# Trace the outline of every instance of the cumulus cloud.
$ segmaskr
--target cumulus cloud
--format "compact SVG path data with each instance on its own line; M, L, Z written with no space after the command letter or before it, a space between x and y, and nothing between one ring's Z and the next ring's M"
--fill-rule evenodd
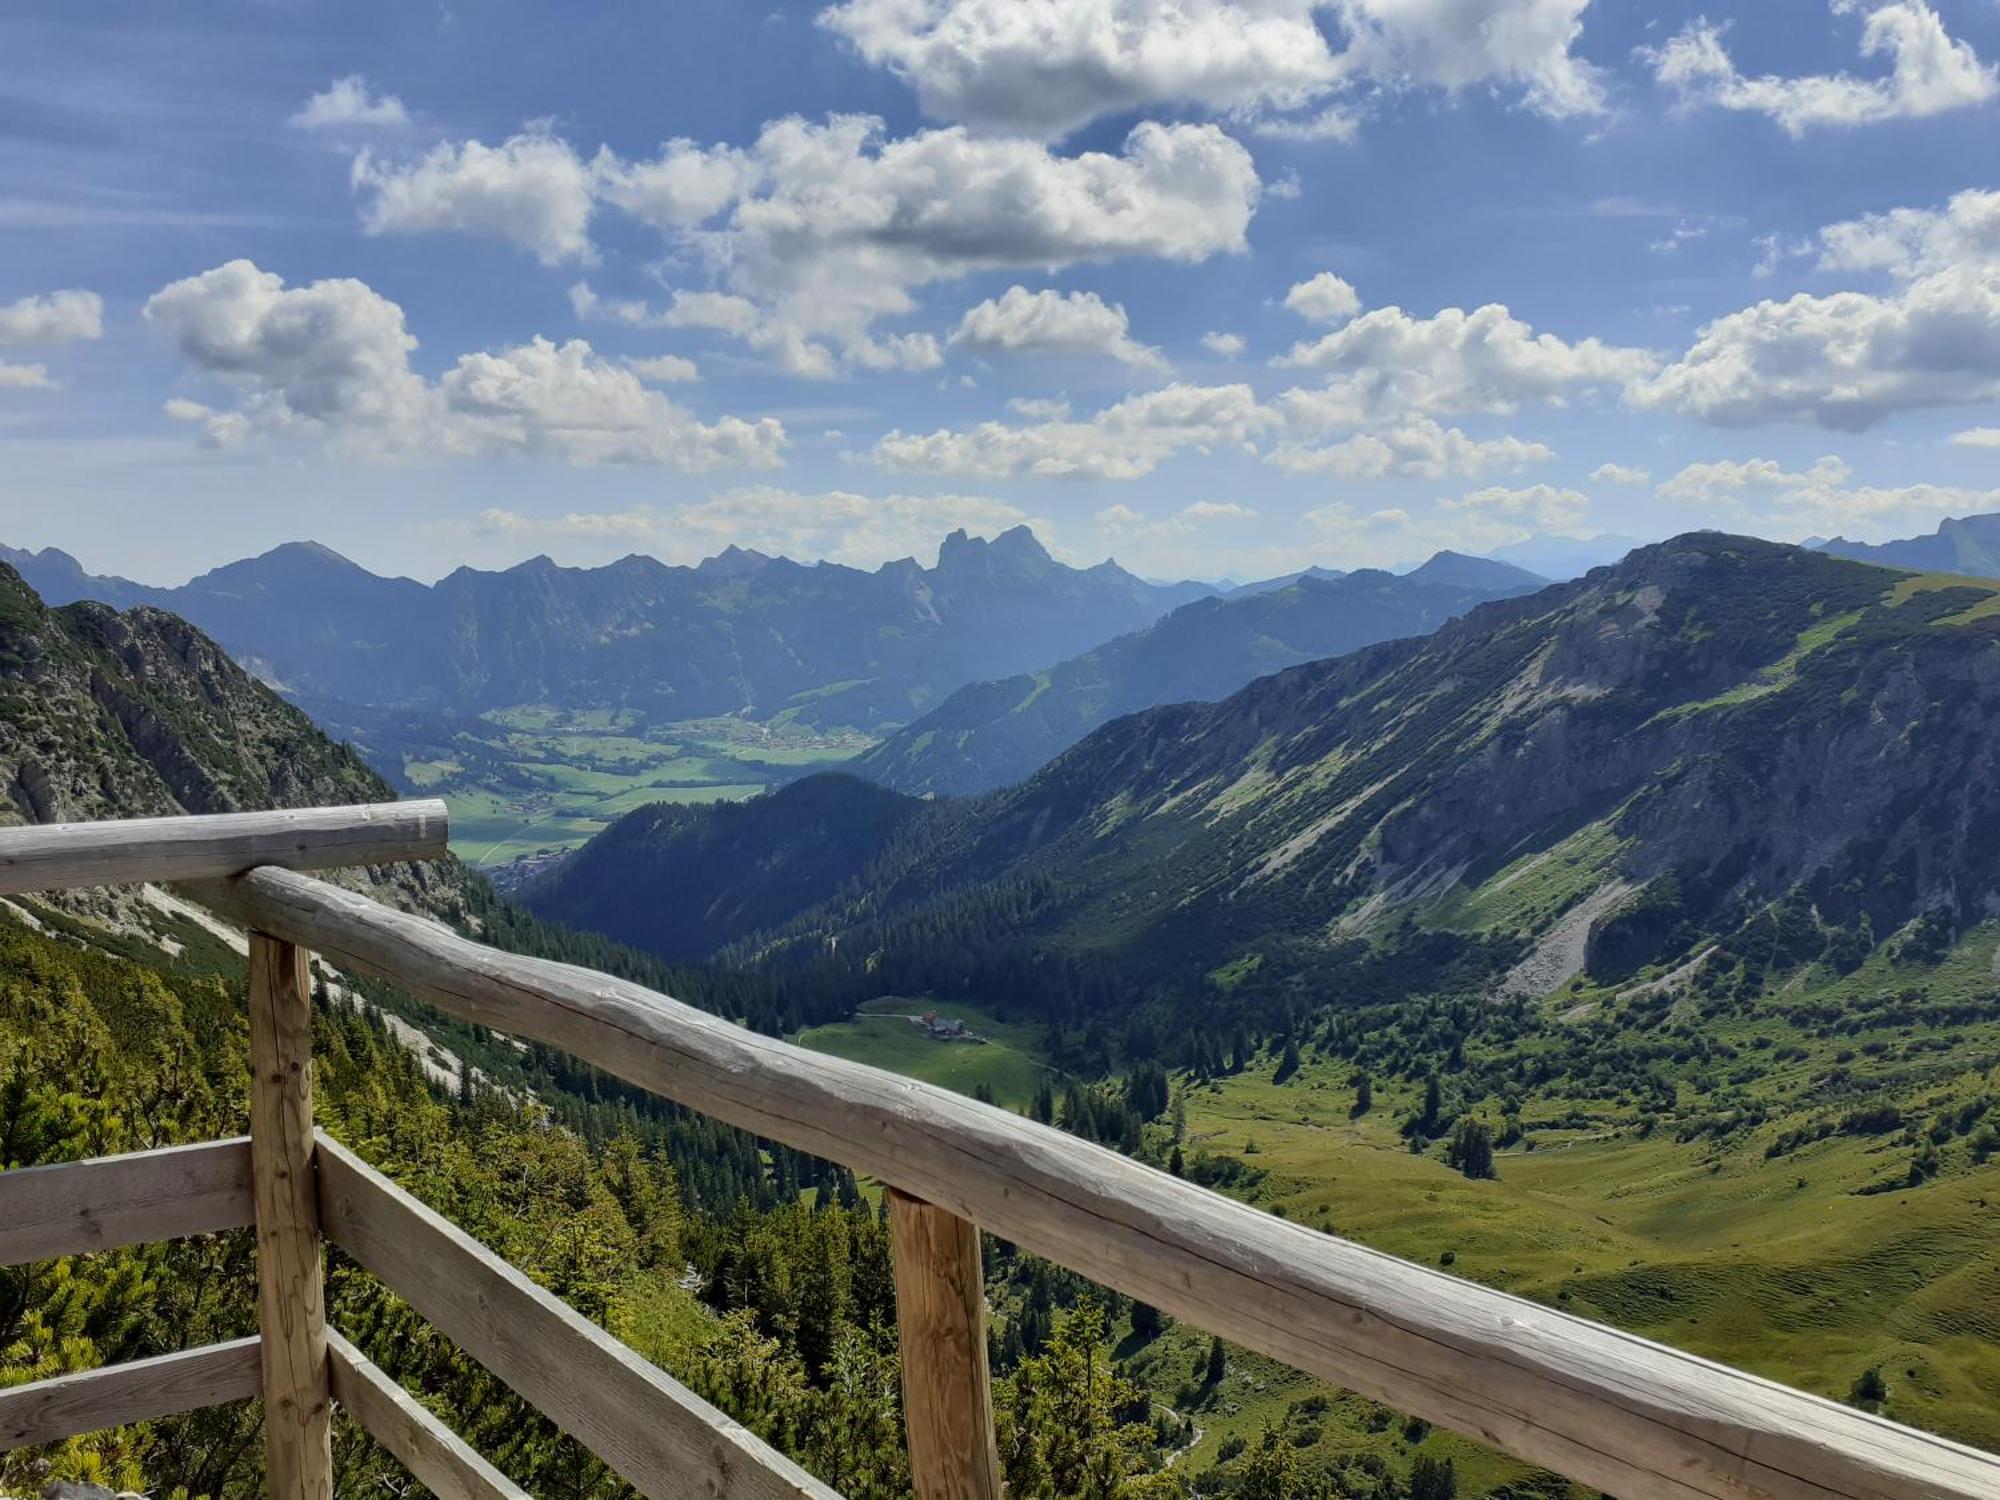
M1860 0L1831 0L1836 15L1863 14L1861 55L1888 60L1888 76L1861 78L1849 74L1748 77L1739 72L1724 44L1724 28L1704 19L1692 22L1661 48L1643 51L1658 81L1689 104L1764 114L1795 138L1815 128L1852 127L1889 120L1927 117L1983 103L2000 91L2000 79L1967 42L1950 37L1937 13L1923 0L1892 0L1866 5Z
M1201 343L1209 352L1226 359L1234 359L1244 352L1247 346L1246 340L1237 333L1225 331L1210 331L1202 334Z
M1650 482L1651 476L1646 469L1614 462L1607 462L1600 465L1591 472L1590 478L1601 483L1611 483L1623 485L1642 485Z
M997 299L987 299L967 310L950 339L951 345L983 352L1107 357L1144 370L1163 371L1168 365L1158 349L1138 343L1131 337L1128 318L1122 305L1106 303L1097 293L1084 291L1064 294L1048 289L1032 292L1017 284Z
M1728 460L1690 464L1658 487L1662 498L1700 511L1716 522L1781 537L1842 534L1880 538L1945 516L1984 512L2000 507L2000 490L1980 490L1923 483L1888 487L1851 484L1851 468L1838 457L1826 456L1797 471L1773 459Z
M1021 475L1039 478L1138 479L1181 450L1245 446L1281 420L1259 403L1248 385L1204 386L1176 384L1129 397L1083 421L1065 416L1017 426L991 421L966 429L941 429L925 435L893 431L878 442L869 456L884 469L997 478Z
M849 40L868 62L889 68L912 86L926 115L998 133L1061 136L1099 116L1168 103L1195 103L1217 111L1300 107L1335 84L1341 68L1315 20L1313 0L906 0L845 0L822 13L821 23Z
M1900 209L1833 224L1820 231L1818 268L1826 272L1885 273L1894 285L1887 293L1848 291L1764 301L1709 323L1682 357L1632 389L1634 405L1681 411L1720 425L1744 426L1773 421L1800 421L1842 431L1860 431L1904 411L1979 403L2000 397L2000 193L1975 190L1958 193L1941 209Z
M1284 306L1310 321L1332 324L1344 323L1359 311L1361 302L1357 292L1350 284L1330 271L1323 271L1308 280L1291 286L1284 300Z
M491 147L476 141L441 143L417 160L395 165L364 151L356 159L351 173L354 190L367 196L361 217L370 234L452 231L496 235L529 251L545 264L594 259L588 232L597 189L596 174L565 142L544 128L531 128Z
M38 363L21 363L0 361L0 390L54 389L59 384L51 376L46 366Z
M327 89L312 95L303 107L290 117L289 123L296 128L315 131L398 128L410 124L410 117L401 99L389 93L373 94L362 75L348 75L334 79Z
M665 354L651 357L632 357L625 360L624 364L643 380L660 384L695 383L701 378L696 361L682 356Z
M1983 449L2000 449L2000 428L1992 427L1976 427L1953 434L1950 440L1953 445Z
M1567 343L1553 334L1537 332L1498 303L1470 311L1449 307L1428 318L1414 317L1396 306L1369 311L1314 342L1297 344L1274 364L1329 373L1325 388L1288 392L1284 399L1298 416L1310 415L1324 426L1353 425L1384 415L1478 412L1506 415L1531 402L1562 403L1577 387L1622 386L1651 372L1658 361L1646 351L1605 344L1594 337Z
M1540 531L1572 532L1586 521L1590 507L1590 497L1576 489L1539 484L1520 488L1487 487L1454 499L1439 500L1440 508L1448 513L1488 519L1496 518Z
M1551 115L1594 113L1603 108L1602 89L1590 68L1571 53L1589 0L1102 0L842 0L821 14L821 23L849 40L864 59L894 72L913 87L924 113L988 132L1058 138L1101 116L1163 105L1191 104L1218 113L1256 117L1271 131L1344 136L1353 132L1353 110L1319 102L1340 91L1431 87L1454 91L1480 84L1508 85L1532 108Z
M1680 359L1634 387L1630 397L1637 406L1675 410L1722 426L1745 426L1774 421L1800 421L1842 431L1862 431L1898 412L2000 399L2000 269L1967 266L1922 277L1886 296L1851 291L1767 301L1717 319L1700 330L1695 343Z
M1901 208L1827 226L1820 231L1819 270L1835 272L1886 272L1899 279L1908 280L1952 270L1977 267L2000 268L2000 191L1968 190L1954 195L1944 208L1936 210Z
M242 259L166 286L148 301L143 313L195 371L238 393L235 409L219 411L191 401L169 407L168 416L201 423L208 441L230 446L252 435L285 434L321 439L338 451L362 458L534 455L571 463L635 463L693 470L777 464L785 439L780 423L726 418L708 425L646 385L636 371L602 361L582 339L560 344L539 337L512 348L464 355L435 383L409 367L415 343L399 306L356 279L331 279L296 287Z
M1691 463L1660 484L1657 491L1660 497L1678 504L1700 505L1736 504L1745 494L1778 493L1817 487L1833 487L1845 484L1852 472L1845 461L1836 456L1823 456L1805 470L1791 471L1773 459L1729 460Z
M874 324L914 312L916 289L982 271L1050 271L1074 264L1137 257L1192 263L1243 250L1262 190L1250 153L1215 125L1141 123L1119 151L1061 155L1033 140L980 138L958 127L890 139L874 116L836 115L817 123L794 117L769 122L748 147L670 142L651 160L627 161L604 149L589 163L547 130L530 130L495 148L475 142L439 146L417 161L393 166L364 153L354 168L366 226L373 232L467 229L502 235L550 262L592 259L589 226L594 205L604 203L657 229L692 275L706 272L710 287L675 286L663 312L640 301L602 299L586 285L572 295L582 312L636 324L710 327L743 339L792 374L826 377L848 368L932 369L940 357L934 341L923 335L875 336Z
M959 528L990 537L1020 524L1043 525L1009 502L976 495L866 495L844 491L808 493L761 485L730 489L688 505L662 508L642 506L619 512L585 512L542 518L502 509L487 510L476 519L475 530L534 540L555 550L614 556L638 546L669 561L692 563L731 544L772 554L820 558L851 566L872 567L901 557L933 555L940 535Z
M1512 471L1554 458L1554 451L1545 445L1509 436L1477 441L1456 427L1447 429L1429 417L1416 417L1353 435L1341 441L1321 446L1292 441L1279 444L1268 456L1269 463L1293 473L1329 473L1341 478L1358 479L1395 476L1433 479L1476 476L1496 470Z
M72 289L24 297L0 307L0 348L31 346L58 346L81 340L94 340L102 337L102 298L95 292Z

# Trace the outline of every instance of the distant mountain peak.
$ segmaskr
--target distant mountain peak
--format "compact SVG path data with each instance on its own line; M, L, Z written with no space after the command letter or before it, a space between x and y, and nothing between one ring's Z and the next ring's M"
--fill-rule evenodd
M1054 559L1029 527L1023 524L1008 529L989 539L972 535L964 528L955 529L944 538L939 548L938 569L945 570L979 565L983 561L1044 568L1056 565Z
M735 577L755 572L769 564L773 560L768 554L731 543L720 552L701 561L697 570L705 575L725 577Z
M1548 581L1544 576L1509 562L1471 556L1450 550L1442 550L1405 576L1412 581L1424 584L1497 589L1543 584Z

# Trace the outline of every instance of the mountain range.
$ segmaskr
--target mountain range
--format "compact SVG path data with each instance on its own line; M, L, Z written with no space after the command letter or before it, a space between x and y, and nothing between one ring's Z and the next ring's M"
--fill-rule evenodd
M1636 551L1615 567L1527 596L1480 605L1426 637L1391 642L1264 676L1223 702L1160 707L1105 724L1020 785L975 801L911 805L850 778L814 778L737 808L636 815L587 846L528 896L534 908L644 944L650 919L681 941L686 925L664 911L755 913L755 925L818 952L830 941L869 950L892 924L1032 881L1040 893L1026 925L1059 945L1116 954L1150 972L1258 961L1288 947L1293 958L1401 921L1484 935L1528 964L1535 994L1590 962L1624 969L1663 957L1795 890L1807 891L1828 931L1887 934L1922 914L1952 929L1979 916L2000 881L2000 765L1991 754L2000 699L2000 592L1954 579L1920 578L1757 539L1700 533ZM733 920L690 943L696 951L730 942L746 924ZM794 828L814 852L795 859Z
M637 554L600 568L566 568L540 557L497 573L461 568L433 585L375 575L316 543L291 543L166 589L90 575L68 553L0 550L0 554L52 604L90 597L121 608L143 604L169 609L209 633L247 665L300 700L474 712L540 702L563 708L619 708L647 720L686 720L730 713L763 719L785 714L820 727L861 727L906 721L967 681L1004 675L1064 658L1212 592L1202 584L1151 585L1109 562L1081 570L1056 562L1024 526L987 541L956 531L945 539L934 568L903 558L871 572L827 563L809 566L733 547L695 567L677 567Z
M1855 542L1839 537L1818 543L1818 548L1833 555L1917 571L1940 572L1977 577L2000 578L2000 514L1985 514L1943 520L1933 534L1875 544Z
M1019 781L1105 722L1167 702L1222 699L1261 675L1302 662L1336 656L1382 640L1428 633L1477 603L1538 589L1545 581L1507 564L1445 552L1404 576L1368 569L1345 574L1319 569L1182 606L1159 622L1044 670L968 685L855 760L852 769L886 786L910 793L972 794Z

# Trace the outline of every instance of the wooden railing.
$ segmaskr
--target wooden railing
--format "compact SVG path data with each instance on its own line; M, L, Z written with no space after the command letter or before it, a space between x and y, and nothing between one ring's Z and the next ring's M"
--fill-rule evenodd
M414 816L407 845L369 844L370 861L434 856L444 839L441 809L327 809L287 843L270 839L270 815L80 828L90 859L70 863L54 830L0 831L0 891L157 877L164 861L153 838L111 835L162 826L189 894L251 931L252 1133L250 1139L0 1174L0 1264L255 1223L258 1233L261 1337L0 1391L0 1448L262 1394L273 1496L328 1494L328 1401L335 1401L440 1496L509 1497L520 1492L323 1322L318 1240L331 1240L647 1496L831 1496L824 1486L326 1138L311 1134L305 953L389 982L457 1017L564 1049L624 1079L740 1127L872 1174L888 1188L913 1485L922 1500L996 1500L1002 1491L993 1436L977 1237L982 1228L1239 1344L1625 1499L2000 1497L2000 1458L1290 1223L1098 1147L942 1089L759 1036L639 986L575 967L505 954L296 871L354 857L360 829ZM265 819L256 848L236 844L234 830ZM14 850L32 838L32 872Z

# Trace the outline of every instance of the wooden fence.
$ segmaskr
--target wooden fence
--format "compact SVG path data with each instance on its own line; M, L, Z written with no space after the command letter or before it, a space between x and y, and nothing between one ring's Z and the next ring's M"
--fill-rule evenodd
M273 1496L330 1496L328 1416L334 1401L446 1500L520 1492L324 1322L320 1241L337 1243L433 1324L650 1498L832 1496L824 1486L311 1127L308 952L391 983L457 1017L566 1050L621 1078L762 1136L847 1164L888 1186L912 1478L921 1500L995 1500L1003 1493L994 1443L977 1234L982 1228L1232 1341L1628 1500L2000 1498L2000 1458L1278 1219L1081 1140L921 1082L766 1039L640 986L575 967L502 953L297 870L437 855L446 834L439 804L0 831L0 892L166 878L251 933L252 1133L245 1139L0 1174L0 1264L255 1224L259 1251L260 1337L0 1390L0 1448L261 1394Z

